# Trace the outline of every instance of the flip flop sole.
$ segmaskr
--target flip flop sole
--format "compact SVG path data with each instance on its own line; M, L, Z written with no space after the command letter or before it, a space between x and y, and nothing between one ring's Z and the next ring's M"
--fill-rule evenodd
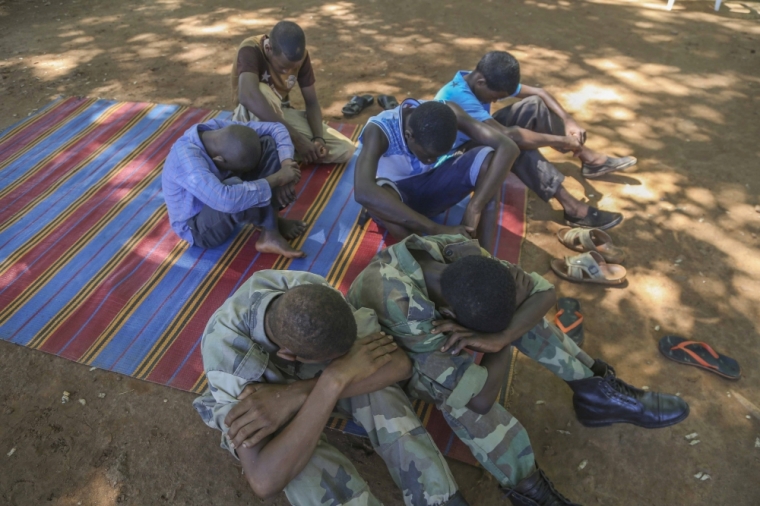
M673 347L688 340L678 336L665 336L658 342L658 349L665 358L681 364L693 366L713 373L721 377L734 381L740 380L741 372L738 362L734 359L717 352L720 358L717 360L703 348L696 346L690 349L708 363L714 363L718 368L707 367L699 363L685 351L679 349L672 350Z
M584 340L583 322L571 329L564 331L562 327L567 328L571 326L579 320L576 313L581 313L581 308L580 303L577 299L566 297L557 299L557 308L558 312L562 309L562 313L559 317L555 316L555 325L558 321L562 324L557 326L562 330L574 341L576 345L581 346Z

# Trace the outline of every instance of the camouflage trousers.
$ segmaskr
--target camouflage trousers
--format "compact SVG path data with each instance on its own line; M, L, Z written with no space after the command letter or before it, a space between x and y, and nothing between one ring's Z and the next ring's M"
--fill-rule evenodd
M394 481L402 492L405 504L409 506L466 505L458 491L455 481L445 460L415 413L409 400L400 387L392 386L376 392L339 401L337 410L349 415L367 431L372 445L385 462ZM349 459L328 443L323 434L307 466L285 488L286 496L293 505L346 506L373 506L382 504L371 492Z
M420 391L421 385L410 385L406 386L409 394L435 403L454 432L470 450L479 463L496 478L502 486L512 487L528 476L535 468L534 453L527 432L517 419L497 402L487 414L480 415L467 408L455 409L439 396L432 398ZM545 319L513 343L518 350L540 364L565 381L577 380L594 376L590 368L595 361L557 327Z

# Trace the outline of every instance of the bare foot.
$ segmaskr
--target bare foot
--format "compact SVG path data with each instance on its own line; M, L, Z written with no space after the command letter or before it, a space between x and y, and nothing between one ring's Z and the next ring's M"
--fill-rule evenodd
M282 218L278 218L278 228L281 235L287 240L291 240L301 235L307 229L307 223L299 220L293 220Z
M256 243L257 250L262 253L271 253L289 258L294 258L305 257L306 255L303 251L292 248L281 234L279 231L262 229L260 236Z

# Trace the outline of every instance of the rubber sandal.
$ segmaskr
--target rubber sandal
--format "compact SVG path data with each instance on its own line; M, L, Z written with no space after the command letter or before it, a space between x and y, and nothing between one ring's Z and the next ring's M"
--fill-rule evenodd
M741 373L739 363L734 359L716 352L711 346L703 342L691 341L679 336L669 335L662 338L659 342L659 350L666 358L679 363L694 366L714 373L724 378L734 381L740 379Z
M388 110L395 109L399 104L395 97L388 95L378 95L377 100L378 105L380 105L384 110Z
M581 170L583 177L589 179L593 179L612 172L623 170L636 165L637 161L635 157L628 156L620 158L608 157L607 159L603 164L597 165L591 165L584 163Z
M619 265L606 263L602 256L598 253L593 251L571 257L567 257L563 260L557 259L552 260L550 264L553 271L561 278L572 282L585 283L608 285L618 285L624 282L626 277L626 269Z
M565 297L557 300L557 312L554 318L554 322L560 330L566 334L576 345L581 346L584 340L583 321L583 316L580 312L580 303L577 299Z
M625 252L620 248L614 245L609 235L601 230L595 229L573 228L562 228L556 233L559 240L564 246L575 251L582 252L595 251L601 254L606 262L614 264L622 264L625 260Z
M564 213L565 223L572 227L593 228L601 230L607 230L617 225L623 221L623 215L620 213L611 212L600 210L594 207L589 207L587 215L582 218L576 218Z
M347 104L346 103L342 109L343 116L350 118L358 115L367 107L374 103L374 97L370 95L363 95L361 96L353 96Z

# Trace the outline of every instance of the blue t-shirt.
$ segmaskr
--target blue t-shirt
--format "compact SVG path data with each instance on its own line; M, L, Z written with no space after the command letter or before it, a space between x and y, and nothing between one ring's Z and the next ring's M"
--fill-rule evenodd
M491 118L490 110L491 104L480 102L470 88L464 78L471 72L464 71L460 71L455 74L453 79L439 90L434 99L441 101L450 101L455 103L461 107L465 112L478 121L485 121ZM459 146L470 139L463 132L459 132L455 143L455 147ZM511 97L516 96L521 90L521 85L518 85L516 92Z

